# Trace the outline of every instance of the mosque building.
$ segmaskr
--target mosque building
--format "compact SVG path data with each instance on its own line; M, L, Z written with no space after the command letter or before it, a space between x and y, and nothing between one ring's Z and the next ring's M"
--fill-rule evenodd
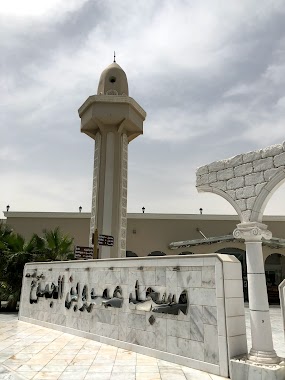
M244 279L244 294L247 299L246 257L244 241L234 237L232 233L239 221L238 215L206 215L201 210L196 214L155 214L149 213L127 214L127 190L128 144L143 133L143 123L147 114L136 101L129 96L127 76L115 60L102 72L96 95L89 96L79 109L79 115L81 119L81 130L95 141L91 213L80 212L76 213L50 212L18 212L7 210L4 214L7 224L27 239L34 233L41 234L44 229L52 229L59 226L62 231L74 238L74 246L91 247L95 245L94 258L107 258L141 256L223 253L235 255L241 262ZM262 219L268 225L273 237L263 241L263 254L269 299L270 303L279 302L278 285L285 277L285 241L282 237L285 229L285 216L266 216ZM98 246L98 236L112 236L112 245Z

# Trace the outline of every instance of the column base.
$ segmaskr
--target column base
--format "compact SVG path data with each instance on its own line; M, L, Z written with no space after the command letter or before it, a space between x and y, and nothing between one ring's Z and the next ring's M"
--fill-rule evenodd
M279 363L277 364L254 363L247 359L247 356L242 356L230 360L230 376L231 380L277 380L285 380L285 364L283 358L279 358Z
M248 355L248 361L253 363L268 364L276 364L280 363L281 360L277 355L275 351L276 350L270 351L258 351L251 348L251 349Z

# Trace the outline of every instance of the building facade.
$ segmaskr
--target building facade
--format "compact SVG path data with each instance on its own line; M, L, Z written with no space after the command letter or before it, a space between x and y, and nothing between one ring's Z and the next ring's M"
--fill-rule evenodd
M247 299L247 289L245 243L232 237L232 232L239 221L237 216L233 215L179 214L172 214L128 213L127 218L127 252L133 252L140 257L146 256L153 252L161 251L167 255L190 254L225 253L235 255L241 262L244 279L244 289L245 299ZM44 229L53 229L60 226L61 231L74 239L74 246L89 246L90 213L33 212L5 212L6 222L13 230L28 239L34 233L41 234ZM272 239L263 243L263 253L268 292L270 303L279 302L278 291L278 285L285 277L285 228L285 216L265 216L264 221L273 235Z

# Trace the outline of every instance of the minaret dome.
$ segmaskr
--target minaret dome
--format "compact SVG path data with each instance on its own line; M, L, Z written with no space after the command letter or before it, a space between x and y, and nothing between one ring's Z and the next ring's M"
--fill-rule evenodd
M97 93L99 95L123 95L128 96L128 83L126 75L123 69L115 62L114 62L106 68L102 73L99 82Z

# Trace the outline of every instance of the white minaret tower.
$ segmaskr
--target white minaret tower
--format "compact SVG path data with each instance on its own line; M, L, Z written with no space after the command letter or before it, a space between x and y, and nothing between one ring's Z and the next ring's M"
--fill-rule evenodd
M146 116L145 112L135 100L128 96L128 83L126 75L122 68L116 63L114 57L114 62L103 71L100 78L97 94L89 97L78 110L81 121L81 131L95 140L92 206L90 228L90 247L92 243L92 237L97 229L99 235L109 235L114 237L114 246L99 246L99 253L98 258L126 257L127 200L128 143L138 136L143 133L143 122Z

